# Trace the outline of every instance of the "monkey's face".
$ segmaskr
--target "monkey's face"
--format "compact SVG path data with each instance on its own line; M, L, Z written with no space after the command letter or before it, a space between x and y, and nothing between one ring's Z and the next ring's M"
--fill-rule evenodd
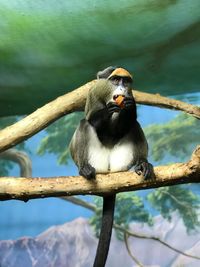
M119 96L128 97L128 98L132 97L131 87L132 83L132 79L129 77L128 77L113 76L109 78L109 80L112 84L113 86L112 99L114 100Z

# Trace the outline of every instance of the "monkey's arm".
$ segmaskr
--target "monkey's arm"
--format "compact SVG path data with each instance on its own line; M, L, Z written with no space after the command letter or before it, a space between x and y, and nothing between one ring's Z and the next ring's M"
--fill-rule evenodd
M114 112L120 112L120 107L116 104L113 102L109 102L105 107L95 112L91 113L89 117L88 116L88 120L90 123L97 131L101 129L104 130L108 128L110 123L111 117Z
M142 129L139 123L137 121L134 123L133 132L133 141L136 145L136 151L137 151L135 160L134 167L135 172L139 175L143 174L145 179L149 179L153 177L153 168L152 164L148 162L148 144L146 138Z

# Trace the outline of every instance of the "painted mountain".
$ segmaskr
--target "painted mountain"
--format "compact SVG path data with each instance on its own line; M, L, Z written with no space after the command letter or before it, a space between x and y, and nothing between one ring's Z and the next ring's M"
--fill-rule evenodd
M17 240L6 240L0 241L0 267L91 267L93 261L97 244L97 240L87 220L82 218L79 218L75 220L59 226L54 226L38 236L34 238L28 237L24 237ZM130 226L131 230L137 233L149 236L156 236L173 246L182 251L193 255L200 256L200 232L197 232L188 234L180 218L175 213L171 222L168 222L160 216L155 217L155 222L153 228L144 224L134 223ZM181 266L188 267L200 267L200 261L196 259L187 257L177 253L158 242L151 239L142 239L130 237L128 241L133 255L146 267L152 266L169 267L177 267ZM119 241L113 233L112 242L106 267L132 267L137 265L129 255L123 242Z

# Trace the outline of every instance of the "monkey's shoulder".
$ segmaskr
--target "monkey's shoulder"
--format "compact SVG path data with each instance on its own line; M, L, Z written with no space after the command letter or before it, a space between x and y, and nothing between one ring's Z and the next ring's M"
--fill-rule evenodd
M104 79L100 79L98 80L97 80L95 84L89 91L89 96L92 96L101 100L105 100L106 98L110 96L110 95L113 90L113 84L108 80Z

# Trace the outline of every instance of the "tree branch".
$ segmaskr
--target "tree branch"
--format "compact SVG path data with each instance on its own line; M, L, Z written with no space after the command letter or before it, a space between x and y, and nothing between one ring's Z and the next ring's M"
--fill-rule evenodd
M28 155L24 152L14 149L10 149L5 151L1 153L0 154L0 159L12 161L18 164L20 168L20 175L23 177L32 177L32 163Z
M177 184L192 183L200 182L200 147L199 145L192 155L191 160L185 163L178 163L166 166L159 166L154 168L155 179L144 181L143 177L138 175L134 172L109 173L107 174L98 174L95 180L88 180L80 176L75 177L71 176L65 177L43 178L24 178L4 177L0 178L0 200L4 200L15 199L27 201L29 199L49 197L56 197L76 195L84 195L88 194L93 195L104 195L114 193L152 188Z
M126 247L127 250L129 255L133 260L139 267L144 267L144 265L142 265L142 263L135 257L131 251L130 247L129 246L128 240L129 234L128 236L127 232L124 232L124 240Z
M97 209L95 205L91 203L85 201L77 197L71 196L67 196L69 197L62 197L60 198L66 201L70 202L74 204L85 208L90 210L94 212L96 212Z
M199 260L200 260L200 257L193 255L189 254L178 249L174 247L157 237L153 236L148 236L136 233L134 233L120 226L121 225L114 224L114 228L119 230L123 232L123 233L127 233L127 235L137 238L144 239L150 239L158 242L172 250L184 256L192 258Z
M170 193L165 191L162 191L162 194L167 195L170 199L171 197L171 201L172 200L179 206L183 208L189 210L187 211L191 211L191 205L188 204L184 202L179 200L177 197Z
M87 96L88 90L94 86L97 80L95 80L88 83L69 93L59 97L53 101L48 103L31 114L18 122L0 131L0 152L12 147L25 140L37 133L59 118L67 114L77 111L83 110ZM157 94L152 94L140 92L134 90L133 94L137 103L156 106L164 108L172 109L181 110L200 119L200 108L180 101L161 96Z
M177 100L170 98L161 96L160 94L152 94L138 91L134 90L133 93L137 103L146 105L155 106L162 108L177 110L182 111L197 118L198 119L200 119L200 107Z

